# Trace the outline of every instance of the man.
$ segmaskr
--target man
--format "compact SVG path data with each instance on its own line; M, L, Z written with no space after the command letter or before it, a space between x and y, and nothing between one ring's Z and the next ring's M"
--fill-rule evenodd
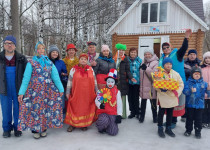
M197 57L197 51L194 49L192 49L188 51L188 57L185 59L184 64L184 68L186 80L187 81L190 76L192 67L196 66L200 66L201 60L200 61ZM185 114L181 117L181 121L184 122L186 121L186 108L185 110Z
M99 57L99 53L96 53L96 44L97 43L93 42L89 41L91 42L87 42L88 48L88 53L87 51L88 57L88 65L92 66L94 68L96 66L97 62L95 60Z
M16 46L16 38L13 36L9 35L3 40L4 44L4 49L0 54L0 85L1 83L0 90L0 98L1 104L2 116L3 122L2 120L3 133L3 137L6 138L11 136L11 132L14 128L14 134L16 137L20 137L22 135L22 131L17 131L18 120L19 114L19 105L17 95L18 92L20 87L27 62L27 61L26 57L16 51L15 52ZM12 125L12 118L14 119L14 123ZM13 112L13 117L12 115Z
M172 69L179 73L184 83L185 83L186 79L185 77L184 66L184 61L183 59L188 48L188 40L191 34L192 34L192 30L191 29L187 29L185 33L185 37L181 48L179 50L176 48L175 48L172 50L171 46L172 45L166 42L162 44L162 48L163 52L162 56L160 58L159 62L159 66L162 66L162 63L164 59L168 57L172 59L173 63L174 64ZM183 93L179 96L179 106L175 107L173 111L173 116L172 124L171 128L175 128L177 120L177 117L180 116L184 115L185 111L185 97Z
M184 68L185 72L186 80L190 77L191 68L195 66L200 66L201 60L200 61L197 57L197 51L194 49L192 49L188 51L188 57L185 59L184 64Z

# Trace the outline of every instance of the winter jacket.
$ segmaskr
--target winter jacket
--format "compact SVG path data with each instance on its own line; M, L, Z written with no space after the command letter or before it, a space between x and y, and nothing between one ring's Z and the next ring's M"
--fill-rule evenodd
M101 52L99 56L96 60L97 64L94 68L95 75L100 74L108 74L111 68L112 70L112 68L116 69L116 65L113 59L112 58L112 53L109 53L109 54L108 58L103 56L103 55Z
M129 86L128 79L132 79L133 77L130 71L130 66L129 61L127 56L125 56L124 60L121 61L119 65L118 78L118 88L120 91L122 96L128 95Z
M156 89L157 91L157 100L162 108L171 108L177 106L178 106L179 99L178 98L181 94L184 87L184 85L183 81L181 77L177 72L172 69L171 68L170 74L170 78L174 79L174 80L179 82L179 89L177 90L172 91L168 90L165 92L160 89Z
M204 81L208 83L208 86L210 86L210 65L207 65L203 64L202 66L201 64L202 76ZM207 99L207 93L205 96L205 99ZM208 97L208 99L209 99L209 98Z
M128 57L128 58L130 65L130 71L133 77L134 78L138 81L136 82L132 82L129 78L129 84L133 85L137 84L138 86L140 83L140 74L139 70L142 62L142 59L138 58L140 57L137 57L133 60Z
M19 90L22 82L23 76L27 62L27 60L25 56L21 54L16 51L15 50L16 66L16 84L15 82L17 92L17 94ZM6 67L5 54L5 50L0 53L0 94L2 94L6 96L7 94L7 86L5 69Z
M188 48L188 40L185 38L183 42L182 47L178 50L177 48L173 49L171 53L170 53L168 57L172 59L173 63L172 69L179 73L184 83L186 80L184 69L184 61L183 59L186 52ZM166 54L162 54L162 56L160 58L159 62L159 66L162 66L163 68L162 63L163 61L166 56L164 55Z
M197 57L194 61L190 61L189 58L186 58L184 62L184 68L186 79L187 81L190 76L191 68L195 66L195 65L200 66L201 60L200 61Z
M203 109L205 105L204 102L205 92L206 94L208 85L205 81L204 82L202 77L198 80L192 79L194 78L189 77L189 78L185 85L183 92L186 96L186 107L190 108ZM191 88L196 88L196 92L192 92Z
M140 97L143 99L156 99L156 91L153 87L152 78L151 73L157 71L158 63L159 58L154 54L151 59L147 60L145 58L143 63L146 64L147 67L146 70L144 70L140 69Z

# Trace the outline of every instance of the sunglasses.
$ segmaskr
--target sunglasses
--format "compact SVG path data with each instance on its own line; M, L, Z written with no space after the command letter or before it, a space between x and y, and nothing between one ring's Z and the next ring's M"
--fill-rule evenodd
M170 48L169 46L167 47L161 48L164 50Z

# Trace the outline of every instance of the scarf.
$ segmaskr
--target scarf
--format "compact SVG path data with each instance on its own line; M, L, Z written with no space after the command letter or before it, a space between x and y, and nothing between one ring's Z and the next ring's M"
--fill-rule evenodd
M93 54L91 55L88 51L87 55L88 53L89 61L90 63L96 60L93 58L96 56L96 52Z
M40 56L34 56L32 59L37 62L41 65L42 69L45 67L47 67L47 68L51 66L51 62L47 56L42 55Z
M79 64L74 66L75 69L80 71L81 74L84 78L85 73L88 77L88 72L87 72L90 67L90 66L87 65L83 66Z
M114 61L114 60L111 56L110 58L104 57L99 56L98 59L101 59L105 61L113 63Z

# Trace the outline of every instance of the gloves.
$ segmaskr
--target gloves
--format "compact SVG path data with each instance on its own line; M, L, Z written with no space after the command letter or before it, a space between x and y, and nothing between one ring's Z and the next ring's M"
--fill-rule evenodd
M146 64L143 63L140 67L142 70L146 70L147 68Z
M167 92L169 90L165 89L160 89L162 93L163 92Z
M105 104L103 103L100 104L100 109L105 109Z
M121 123L121 118L123 118L119 115L117 115L116 118L115 123L117 124Z

